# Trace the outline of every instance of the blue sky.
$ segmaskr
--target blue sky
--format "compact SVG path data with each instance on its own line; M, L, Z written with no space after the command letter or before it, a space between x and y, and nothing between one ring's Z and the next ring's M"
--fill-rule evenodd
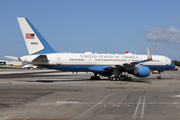
M180 60L180 1L178 0L0 0L0 40L0 60L5 59L4 55L16 56L21 57L19 56L27 55L28 53L24 40L17 21L17 17L27 17L31 22L47 41L57 52L75 52L81 53L89 51L100 53L117 53L121 54L127 51L138 54L146 54L146 47L149 46L152 54L166 56L173 60Z

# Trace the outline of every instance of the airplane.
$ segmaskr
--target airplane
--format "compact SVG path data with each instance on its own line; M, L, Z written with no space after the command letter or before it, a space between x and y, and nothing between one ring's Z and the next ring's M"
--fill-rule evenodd
M39 67L35 65L28 64L26 65L25 65L21 68L26 69L38 69Z
M159 73L165 70L170 70L174 68L175 66L168 57L164 56L156 55L151 55L151 53L149 47L147 47L147 55L138 55L130 53L122 54L99 54L90 52L80 53L59 53L54 50L53 49L42 36L28 19L23 17L17 17L23 37L25 41L29 54L29 55L24 56L17 58L21 61L26 63L35 65L47 68L54 69L66 72L70 71L74 73L75 72L93 72L95 76L91 76L90 80L98 80L101 78L97 75L105 76L109 78L111 80L117 80L121 78L121 73L126 72L133 75L137 77L146 77L150 75L151 70L157 70L160 72ZM161 75L157 77L160 77L157 79L161 79Z

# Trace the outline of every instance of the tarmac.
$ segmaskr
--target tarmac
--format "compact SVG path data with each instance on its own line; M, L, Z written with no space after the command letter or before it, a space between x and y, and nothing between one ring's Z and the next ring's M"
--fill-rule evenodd
M132 80L110 81L105 77L101 77L101 80L89 80L93 73L78 73L62 72L54 70L44 69L46 70L6 69L0 69L0 120L141 120L180 120L180 71L166 71L162 73L162 80L156 79L159 74L152 74L148 77L144 78L140 78L132 76Z

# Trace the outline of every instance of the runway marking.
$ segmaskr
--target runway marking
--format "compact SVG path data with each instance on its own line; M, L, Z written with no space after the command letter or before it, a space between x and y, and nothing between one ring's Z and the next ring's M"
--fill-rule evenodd
M92 107L83 113L78 116L72 119L77 119L81 117L90 111L102 102L107 98L110 96L111 96L124 93L131 92L129 91L125 91L127 92L122 92L118 93L110 94L105 97Z
M78 101L57 101L56 104L78 104L80 102Z
M143 105L141 117L142 119L144 115L144 113L145 101L145 96L143 94L143 99L144 97L143 101Z
M68 90L69 91L0 91L0 93L3 92L1 93L6 92L4 93L9 92L20 92L24 93L29 92L74 92L76 91L72 91Z
M104 107L129 107L129 105L104 105Z
M11 106L38 106L45 105L43 106L47 105L45 106L54 105L62 105L66 104L71 105L93 105L97 103L95 102L86 102L70 101L59 101L52 103L46 102L42 103L36 102L31 102L27 103L21 102L0 102L0 106L8 105ZM131 102L127 103L107 103L109 104L103 103L99 103L100 106L100 104L103 105L105 107L129 107L131 105L135 105L139 103L136 102ZM143 102L140 102L139 105L145 105L143 106L148 105L180 105L180 102L145 102L147 103Z
M180 97L180 95L172 95L174 96L170 96L173 97Z
M75 104L84 105L92 105L97 103L98 102L87 102L71 101L58 101L53 103L47 102L40 103L38 102L27 102L29 103L21 102L0 102L0 105L6 105L4 104L15 106L25 106L29 105L30 107L30 105L34 106L39 105L60 105L67 104L71 105ZM98 103L100 104L104 106L105 107L124 107L132 105L138 105L136 104L143 105L180 105L180 102L142 102L136 103L138 102L121 103L106 103L100 102L102 103ZM137 107L136 108L137 110Z
M152 94L163 93L161 92L156 92L154 93L144 94L143 97L144 95L143 99L144 97L143 102L142 110L141 117L142 119L144 114L145 98L145 94L147 96ZM134 114L133 117L134 119L136 116L136 114L139 106L140 102L139 102L141 100L142 96L138 99L140 100L138 101L139 104L137 104L137 106ZM153 104L155 103L153 102L152 102ZM166 102L165 104L167 104ZM137 117L138 117L138 116L137 115Z
M145 96L144 95L140 97L135 111L133 118L137 118L138 117L143 118L144 114L145 100ZM142 109L139 109L139 105L142 104ZM143 101L141 104L141 98L142 100L143 98L142 102ZM139 113L136 112L140 111L139 112ZM139 116L140 114L141 116L142 117Z

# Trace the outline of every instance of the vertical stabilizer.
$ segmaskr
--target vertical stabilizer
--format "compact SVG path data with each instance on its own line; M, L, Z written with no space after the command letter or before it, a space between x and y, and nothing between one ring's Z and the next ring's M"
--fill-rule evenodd
M35 54L41 54L56 53L52 48L41 35L32 24L27 18L21 17L17 17L22 33L27 47L28 51L30 55Z

